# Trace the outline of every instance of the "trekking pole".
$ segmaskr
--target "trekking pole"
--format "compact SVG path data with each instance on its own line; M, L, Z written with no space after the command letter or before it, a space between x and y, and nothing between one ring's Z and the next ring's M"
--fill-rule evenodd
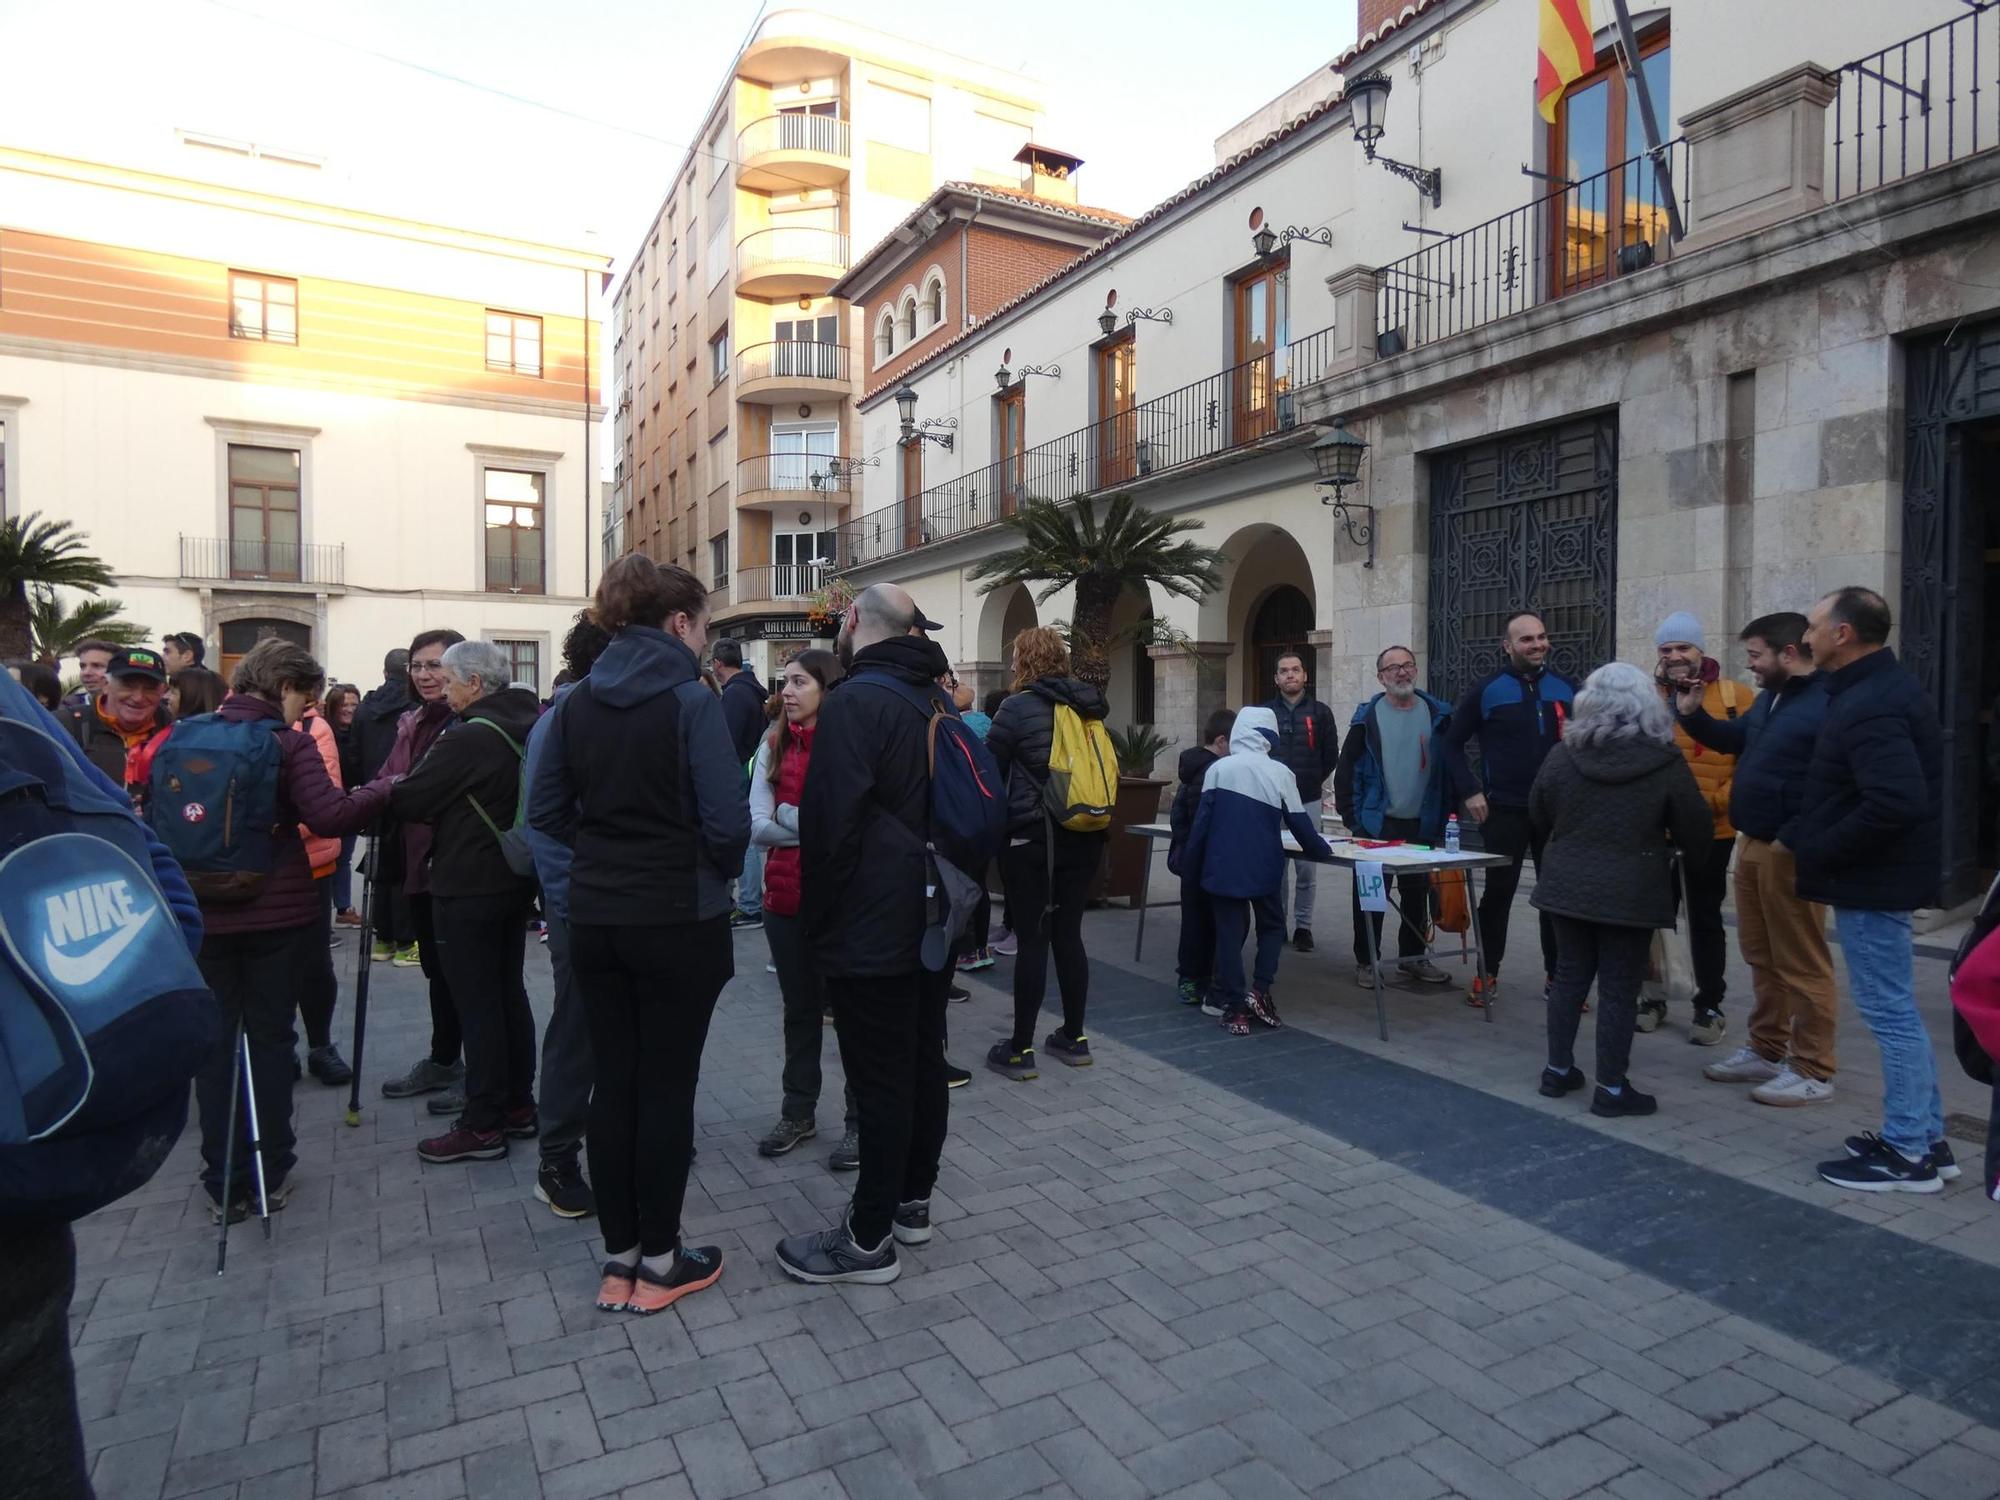
M363 875L364 885L359 936L359 970L355 986L355 1006L351 1087L345 1121L348 1126L358 1128L361 1122L361 1094L365 1031L372 960L371 956L374 885L373 875L380 852L381 838L378 834L372 838Z
M243 1094L247 1120L252 1167L257 1189L258 1203L264 1236L267 1241L273 1236L258 1114L254 1094L254 1075L251 1067L247 1032L239 1030L239 1050L244 1086Z
M222 1173L221 1227L218 1246L216 1274L220 1278L224 1273L230 1216L233 1205L233 1152L237 1119L238 1091L241 1086L241 1065L244 1039L243 1020L239 1015L233 1044L228 1117Z

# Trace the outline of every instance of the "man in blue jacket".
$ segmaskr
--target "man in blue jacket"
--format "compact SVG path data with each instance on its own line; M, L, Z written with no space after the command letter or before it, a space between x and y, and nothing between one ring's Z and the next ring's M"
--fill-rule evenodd
M1442 844L1450 802L1443 745L1451 720L1450 705L1416 688L1417 660L1409 647L1394 644L1377 655L1377 677L1384 690L1356 710L1335 773L1336 808L1348 829L1361 837ZM1400 971L1423 984L1448 985L1450 976L1429 961L1423 930L1428 922L1430 876L1420 871L1398 877ZM1360 909L1358 881L1353 888L1354 948L1357 983L1373 989L1376 975ZM1367 913L1379 953L1384 914Z
M1913 984L1912 911L1937 900L1941 858L1942 748L1936 708L1886 644L1892 617L1879 593L1850 585L1823 597L1812 609L1805 640L1816 663L1827 673L1828 708L1806 771L1800 808L1780 830L1779 842L1796 856L1798 896L1833 906L1855 1003L1881 1049L1885 1092L1883 1130L1846 1138L1846 1158L1821 1163L1818 1174L1831 1185L1859 1191L1936 1193L1959 1170L1943 1137L1942 1105L1931 1042L1916 1004Z
M1804 642L1806 616L1784 611L1753 620L1741 633L1749 666L1762 691L1746 715L1718 720L1704 710L1704 686L1697 678L1676 696L1681 725L1691 738L1708 749L1737 757L1729 798L1729 820L1740 835L1734 879L1740 949L1753 974L1753 1002L1746 1046L1702 1071L1713 1082L1751 1083L1755 1103L1794 1107L1832 1099L1837 991L1825 931L1825 908L1797 895L1794 856L1775 841L1785 822L1800 811L1806 773L1828 705L1826 677L1817 671Z
M1482 829L1486 852L1508 857L1510 864L1489 869L1477 913L1488 974L1474 978L1466 1000L1477 1008L1494 994L1506 946L1509 917L1524 860L1531 856L1540 872L1543 845L1533 833L1528 814L1529 792L1548 752L1559 742L1574 702L1576 684L1546 668L1551 646L1543 620L1532 611L1519 611L1504 623L1504 666L1472 686L1454 708L1444 746L1455 795L1463 802L1467 816ZM1539 921L1545 980L1555 972L1556 946L1553 922L1543 913ZM1482 776L1474 773L1464 748L1474 737L1480 741Z

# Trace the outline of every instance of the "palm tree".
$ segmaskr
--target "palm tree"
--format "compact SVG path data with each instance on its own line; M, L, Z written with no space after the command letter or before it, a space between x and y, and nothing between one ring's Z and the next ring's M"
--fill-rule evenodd
M1077 589L1070 635L1076 676L1101 688L1108 684L1113 611L1125 589L1156 586L1168 593L1197 601L1222 586L1220 551L1179 538L1202 529L1202 522L1185 517L1159 518L1138 505L1128 493L1112 497L1099 514L1098 504L1082 496L1067 502L1032 497L1003 522L1021 534L1021 545L977 564L968 576L984 581L983 594L1013 583L1040 587L1035 599L1041 604L1070 584Z
M78 645L86 639L97 639L119 646L145 645L153 638L150 629L122 618L124 607L120 599L104 597L82 600L73 611L67 608L55 590L38 584L32 591L31 609L34 659L54 667L60 659L74 655Z
M0 521L0 659L25 660L33 646L33 615L30 597L30 586L67 587L93 596L115 581L109 567L85 549L86 536L69 521L43 521L37 512Z

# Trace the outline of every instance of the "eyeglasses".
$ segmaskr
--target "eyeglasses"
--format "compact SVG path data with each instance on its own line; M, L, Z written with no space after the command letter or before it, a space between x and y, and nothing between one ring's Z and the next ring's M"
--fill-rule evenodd
M411 674L429 674L443 671L443 664L440 660L431 662L411 662L409 668Z
M1416 664L1412 662L1406 662L1390 663L1378 669L1378 675L1393 675L1397 676L1414 675L1417 669Z

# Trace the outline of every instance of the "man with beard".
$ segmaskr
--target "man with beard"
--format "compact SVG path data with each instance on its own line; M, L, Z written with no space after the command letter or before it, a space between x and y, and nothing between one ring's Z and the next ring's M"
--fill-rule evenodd
M1751 1099L1762 1104L1798 1106L1832 1099L1838 990L1825 934L1825 907L1797 896L1795 855L1776 842L1780 828L1802 808L1807 771L1828 704L1825 675L1818 672L1804 643L1807 617L1784 611L1753 620L1741 633L1749 666L1761 691L1745 715L1717 720L1704 706L1702 683L1691 680L1675 697L1680 726L1699 745L1737 758L1727 814L1741 837L1736 860L1735 885L1740 949L1752 970L1753 998L1746 1045L1702 1071L1712 1081L1753 1084Z

